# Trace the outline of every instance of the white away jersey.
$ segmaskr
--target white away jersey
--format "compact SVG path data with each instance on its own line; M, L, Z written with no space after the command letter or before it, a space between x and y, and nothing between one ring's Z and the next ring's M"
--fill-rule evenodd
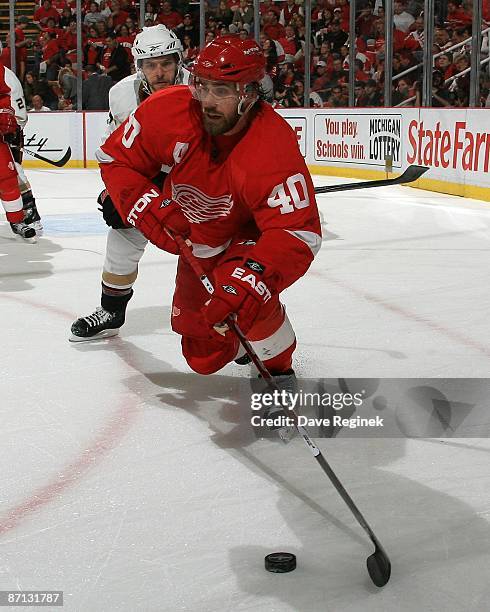
M139 97L140 87L142 82L137 72L123 79L111 88L109 92L109 107L108 128L105 137L106 138L129 117L129 116L138 106L141 102ZM183 67L180 72L180 77L178 80L178 84L188 85L190 73Z
M15 116L20 127L23 128L27 122L27 114L24 93L20 82L15 73L8 68L0 64L0 89L3 90L6 88L1 86L1 84L5 84L10 93L11 105L15 112Z

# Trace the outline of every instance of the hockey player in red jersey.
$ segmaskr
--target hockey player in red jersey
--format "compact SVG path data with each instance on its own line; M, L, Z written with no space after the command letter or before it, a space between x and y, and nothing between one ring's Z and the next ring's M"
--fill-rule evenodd
M146 101L111 135L98 152L102 178L122 216L131 225L138 228L157 247L177 254L178 248L166 230L189 238L195 255L214 282L215 292L211 299L184 258L179 258L172 312L172 329L182 336L182 352L192 370L210 375L241 355L239 344L230 329L222 336L219 325L230 313L236 313L239 325L281 388L294 388L292 355L296 345L294 332L279 298L281 292L305 274L321 244L320 226L312 181L298 148L295 134L284 119L260 99L259 83L265 72L263 53L255 41L229 36L215 39L201 51L192 70L192 88L180 86L156 93ZM150 181L162 165L173 167L161 190Z
M24 223L24 216L23 203L18 183L18 176L10 148L5 139L15 134L18 127L14 109L10 106L10 90L7 86L4 80L0 80L0 198L5 211L7 219L14 233L18 234L27 241L32 241L36 234L35 230Z
M25 233L33 236L42 234L43 229L40 217L32 191L31 186L22 167L23 141L23 130L28 120L24 95L21 83L14 72L0 62L0 89L6 92L9 102L3 103L9 105L14 111L17 127L14 133L8 135L4 140L7 141L14 160L24 211L23 225L11 226L13 231L25 238ZM34 233L26 229L24 225L34 230ZM2 49L2 44L0 40L0 53Z

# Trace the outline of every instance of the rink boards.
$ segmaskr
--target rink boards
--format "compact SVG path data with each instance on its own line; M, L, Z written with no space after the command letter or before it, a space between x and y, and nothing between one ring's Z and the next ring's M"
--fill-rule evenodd
M312 173L370 179L385 177L387 172L400 173L409 165L415 164L427 166L431 169L414 186L435 191L490 201L490 132L488 128L490 109L460 109L391 108L387 109L283 109L277 110L290 124L297 134L299 147ZM107 116L104 112L53 112L49 113L30 113L26 131L26 151L24 162L26 167L50 167L49 163L34 157L32 153L58 163L70 148L71 155L63 167L90 168L96 166L95 153L105 132Z

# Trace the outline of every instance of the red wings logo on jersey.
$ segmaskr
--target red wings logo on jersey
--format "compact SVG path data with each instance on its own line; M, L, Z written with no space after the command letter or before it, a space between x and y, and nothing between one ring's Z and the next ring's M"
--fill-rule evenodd
M194 186L184 184L176 185L172 184L172 199L178 202L184 214L190 223L200 223L212 220L229 215L233 205L233 200L231 195L227 194L215 197L210 196L204 193Z

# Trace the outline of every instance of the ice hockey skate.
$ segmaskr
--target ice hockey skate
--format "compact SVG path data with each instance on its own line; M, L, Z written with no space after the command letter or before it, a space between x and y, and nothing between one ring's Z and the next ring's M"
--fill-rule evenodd
M43 227L40 216L35 203L34 199L31 193L30 197L26 198L23 194L24 206L24 223L35 230L37 236L41 236L43 232Z
M32 227L28 226L24 221L19 223L11 223L10 225L13 233L21 237L25 242L32 243L36 243L36 230Z
M85 342L113 337L118 334L120 328L124 323L125 319L125 315L124 311L109 312L99 305L92 314L78 319L72 324L71 329L72 335L69 339L70 342Z
M277 401L271 406L267 406L262 414L262 419L275 419L280 418L281 424L268 425L269 430L277 432L281 440L286 444L292 440L296 434L296 429L294 425L285 420L291 417L289 409L292 405L289 394L296 394L298 391L298 386L296 376L292 369L280 374L273 375L273 382L277 387L281 394ZM256 390L260 384L262 394L273 394L272 389L268 387L264 389L265 381L262 379L252 381L252 387Z

